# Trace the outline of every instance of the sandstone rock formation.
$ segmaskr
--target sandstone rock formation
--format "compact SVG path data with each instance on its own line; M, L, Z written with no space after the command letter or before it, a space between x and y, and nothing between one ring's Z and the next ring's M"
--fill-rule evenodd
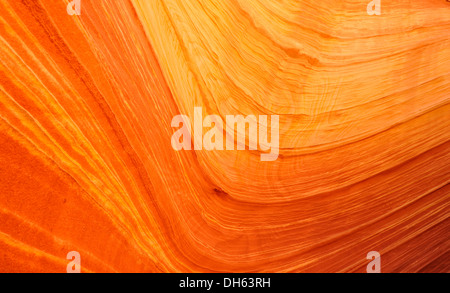
M368 251L379 251L382 256L382 272L449 272L450 88L450 4L444 0L382 1L382 15L366 15L367 0L317 1L295 0L229 0L82 0L81 16L66 14L67 1L1 0L0 12L0 272L65 272L68 251L80 252L82 272L366 272ZM205 114L230 115L280 115L280 155L275 162L261 162L259 151L174 151L171 145L171 118L181 113L191 117L195 106L204 108Z

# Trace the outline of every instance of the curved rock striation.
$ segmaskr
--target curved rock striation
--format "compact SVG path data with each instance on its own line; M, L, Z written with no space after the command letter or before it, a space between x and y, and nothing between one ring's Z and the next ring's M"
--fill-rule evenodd
M65 272L68 261L65 257L70 250L80 252L82 272L366 272L368 251L378 251L382 257L382 272L449 272L450 118L450 3L443 0L382 2L382 15L367 15L367 1L245 0L218 1L198 0L82 0L81 16L66 13L67 0L2 0L0 8L0 272ZM174 150L171 144L173 116L185 114L193 121L194 107L201 107L204 115L279 115L279 157L273 162L260 161L260 150L243 150Z

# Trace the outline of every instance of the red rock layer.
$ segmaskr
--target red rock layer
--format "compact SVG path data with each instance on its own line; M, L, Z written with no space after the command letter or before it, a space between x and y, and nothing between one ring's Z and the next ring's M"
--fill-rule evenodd
M70 16L65 12L68 1L6 0L0 1L0 272L66 272L68 251L80 251L82 272L365 272L368 252L375 250L381 253L382 272L450 272L449 252L450 108L450 4L442 0L382 2L382 16L367 16L366 7L369 1L237 0L230 1L184 0L82 0L82 16ZM261 162L259 151L173 151L171 119L178 114L192 115L195 106L203 107L205 114L233 115L280 114L280 156L276 162Z

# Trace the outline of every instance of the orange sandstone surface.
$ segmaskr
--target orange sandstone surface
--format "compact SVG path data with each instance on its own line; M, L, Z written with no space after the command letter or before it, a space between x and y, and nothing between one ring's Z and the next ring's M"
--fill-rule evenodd
M66 11L67 0L0 0L0 272L66 272L68 251L80 252L82 272L364 272L369 261L365 257L370 250L381 253L381 272L450 272L450 184L450 3L443 0L382 1L382 15L367 15L368 0L321 1L281 0L82 0L81 16L69 16ZM261 162L259 151L176 151L171 147L172 117L183 113L191 117L195 107L202 107L205 115L280 115L280 154L275 162Z

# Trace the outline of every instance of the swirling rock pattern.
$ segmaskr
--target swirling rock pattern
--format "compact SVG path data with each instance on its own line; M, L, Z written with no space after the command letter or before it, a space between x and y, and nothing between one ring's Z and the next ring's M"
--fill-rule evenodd
M368 251L380 251L383 272L449 272L450 88L450 4L443 0L382 1L382 16L367 16L368 0L322 1L290 0L238 0L222 1L200 0L82 0L82 16L69 16L66 11L67 0L0 0L0 272L66 272L66 254L73 250L80 252L82 272L365 272ZM276 162L260 162L258 151L174 151L170 142L173 131L171 120L177 114L191 114L195 106L203 107L205 113L222 115L280 114L280 156Z

